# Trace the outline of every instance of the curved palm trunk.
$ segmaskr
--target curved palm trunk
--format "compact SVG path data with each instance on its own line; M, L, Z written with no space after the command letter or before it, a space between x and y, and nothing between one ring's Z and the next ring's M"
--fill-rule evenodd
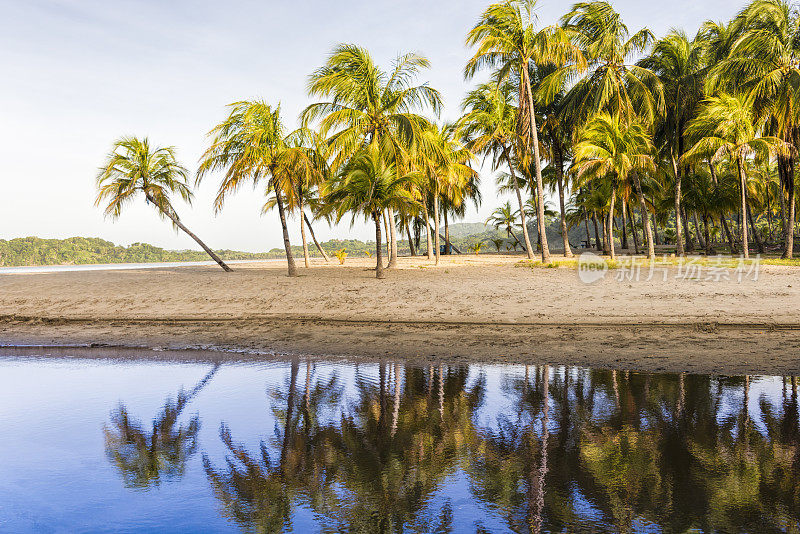
M559 195L560 211L560 217L561 231L565 257L573 257L569 241L568 230L566 220L563 180L563 155L562 157L560 146L556 146L556 163L557 183ZM588 238L588 227L587 229L587 240Z
M681 174L673 153L671 155L672 164L675 175L675 182L674 201L676 221L676 255L680 256L685 255L682 232L681 211Z
M514 170L513 163L507 155L507 160L516 195L518 200L520 212L520 217L524 240L524 246L528 259L533 259L533 254L527 226L524 205L519 186Z
M398 250L394 212L392 208L388 208L388 219L390 247L388 268L393 268L397 266Z
M310 221L307 216L303 213L303 217L307 225L313 241L317 249L321 254L326 262L330 261L329 257L321 246L316 238Z
M381 223L381 217L379 212L373 212L373 217L376 228L376 278L381 279L386 277L383 270L382 255L382 246Z
M616 257L615 253L615 249L613 232L614 216L614 212L616 196L616 191L612 187L609 211L607 221L607 226L606 230L610 256L613 261Z
M546 224L544 212L544 198L539 147L538 130L536 123L535 112L527 65L521 69L522 75L523 88L527 98L532 139L536 185L537 215L539 230L541 237L541 247L542 263L550 263L550 256L546 234Z
M287 260L288 272L288 276L292 277L297 276L297 271L291 247L286 219L285 208L283 202L283 200L276 182L272 179L272 183L276 196L276 200L278 208L282 229L285 252Z
M693 222L694 220L695 231L697 235L698 241L700 248L707 250L707 245L705 241L701 235L701 228L697 214L697 210L693 210L692 214Z
M440 258L440 237L439 214L439 202L438 183L434 192L434 222L435 244L435 264L438 265Z
M302 197L299 202L299 210L301 215L300 219L301 233L302 242L304 258L304 264L306 268L310 268L309 253L306 234L304 213L303 208Z
M423 208L425 220L426 241L427 241L426 245L427 251L426 250L427 259L430 260L433 258L433 243L430 228L430 219L428 209L427 202L423 202Z
M447 209L443 210L444 226L445 234L444 232L445 246L445 255L452 255L451 245L449 237L449 225Z
M749 258L749 250L747 225L743 218L747 212L746 187L746 175L743 167L741 154L737 158L737 164L740 180L741 202L742 224L740 225L741 229L741 235L743 254L745 259Z
M184 225L180 222L179 218L173 213L159 209L165 215L180 229L190 237L226 272L232 272L232 269L215 253L212 250ZM146 193L147 200L155 206L158 206L153 197L148 193Z

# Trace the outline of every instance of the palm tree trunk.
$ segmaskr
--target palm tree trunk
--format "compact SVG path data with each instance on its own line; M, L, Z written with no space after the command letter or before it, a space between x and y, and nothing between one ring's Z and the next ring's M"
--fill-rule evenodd
M753 237L756 243L757 249L760 255L764 253L764 246L760 236L755 226L751 208L749 202L747 204L747 214Z
M732 254L735 253L736 247L727 223L724 212L720 214L721 224L728 240L730 249ZM709 166L710 172L715 188L715 192L718 191L718 181L714 164L709 160Z
M603 214L601 210L601 222L600 222L602 234L602 252L607 255L610 254L608 243L607 218L604 213Z
M685 251L683 242L683 238L681 234L682 230L681 213L681 174L676 161L674 153L671 153L671 158L674 174L675 172L675 181L674 202L676 222L676 255L680 256L685 255Z
M390 238L390 251L388 268L393 268L397 266L398 250L395 220L393 208L388 208L388 219Z
M698 218L696 210L693 210L692 215L695 227L695 231L697 235L700 248L707 249L706 243L701 236L701 229Z
M525 245L522 243L513 231L514 230L509 229L509 231L514 238L517 244L518 243L523 249L523 251L527 252L528 249L526 249Z
M612 187L609 211L608 215L607 230L608 241L609 249L611 260L614 260L616 256L615 253L615 248L613 231L614 219L614 211L616 196L616 190Z
M372 213L376 228L376 278L381 279L386 277L383 270L382 255L382 246L381 223L381 217L378 211Z
M412 236L409 226L408 222L406 220L405 224L405 228L408 239L409 245L410 255L413 256L411 257L416 256L416 252L413 239Z
M299 195L299 210L301 215L300 219L301 233L302 242L303 246L304 262L305 267L308 268L310 267L309 254L305 226L305 221L304 217L302 195Z
M387 218L385 210L382 214L382 218L384 227L384 231L386 242L386 252L387 258L390 257L391 253L389 228Z
M627 229L627 203L623 195L621 199L621 233L622 231L621 240L621 250L628 250Z
M651 230L650 220L641 186L641 181L638 173L634 172L633 174L636 191L640 205L640 209L643 215L644 230L648 252L648 260L655 260L654 243L653 234Z
M598 226L598 222L596 213L593 209L592 215L595 237L595 248L599 251L603 249Z
M440 260L440 243L439 210L439 198L438 183L435 188L434 195L434 213L435 247L435 264L438 265Z
M532 138L533 160L535 172L538 230L541 236L541 247L542 263L546 264L550 264L550 256L546 234L546 224L544 210L544 198L538 135L538 129L536 123L535 111L529 77L527 64L520 69L522 74L521 79L527 99L529 113L530 127ZM531 249L527 242L529 250Z
M682 206L683 213L682 218L685 240L685 247L687 252L694 251L694 241L690 231L690 220L685 206Z
M282 196L274 179L271 182L276 195L276 200L278 208L280 220L282 227L284 245L288 269L288 276L292 277L297 276L297 272L295 262L291 248L284 206Z
M520 218L522 227L523 235L525 241L524 246L528 259L533 259L533 256L531 244L527 227L524 205L519 186L514 169L513 163L508 155L508 150L506 153L507 157L506 158L509 168L516 195L518 200L520 213Z
M565 257L573 257L569 241L568 230L566 222L565 201L564 197L563 176L563 157L559 143L556 141L555 153L556 155L556 167L557 183L559 195L560 211L560 217L561 231Z
M450 240L449 235L449 229L448 214L447 209L443 210L444 221L445 235L444 233L445 239L445 255L452 255Z
M587 238L586 242L587 244L587 248L591 248L591 240L590 231L589 220L588 211L585 209L583 209L585 222L585 229Z
M787 158L786 169L786 182L787 200L788 214L786 218L785 243L784 250L782 258L790 260L793 256L793 241L795 221L795 194L794 171L794 161L791 157Z
M303 213L303 217L307 225L313 241L316 247L323 257L326 262L330 261L329 257L324 250L320 245L316 238L310 221L307 216Z
M432 259L434 254L433 251L433 244L432 237L430 229L430 218L429 216L427 202L423 202L423 207L425 220L426 242L427 240L426 246L427 250L426 252L428 261Z
M737 165L740 179L741 201L740 209L743 216L741 220L742 224L740 224L741 230L741 238L743 253L745 259L749 258L749 248L747 226L744 219L744 215L747 211L746 190L746 175L743 167L741 154L737 158Z
M708 219L708 215L705 211L702 218L704 227L705 243L705 250L706 256L710 256L712 252L711 248L710 235L709 224Z
M180 221L177 215L168 211L161 210L173 223L177 227L180 229L195 241L225 272L232 272L232 269L212 250L184 225ZM155 206L159 206L155 201L155 199L148 193L146 193L146 197L149 202Z
M394 403L392 419L391 436L394 437L397 429L400 403L401 381L399 372L400 368L398 363L394 363L394 376L395 380L394 389Z
M635 226L635 212L629 204L627 207L628 215L628 219L633 240L634 244L634 251L637 256L640 252L639 241L637 233Z

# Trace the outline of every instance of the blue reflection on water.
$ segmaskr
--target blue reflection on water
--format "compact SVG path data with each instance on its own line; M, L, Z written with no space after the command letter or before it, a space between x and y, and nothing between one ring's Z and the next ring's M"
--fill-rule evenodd
M798 525L800 454L796 383L780 377L722 377L666 375L556 367L481 365L407 365L395 362L263 361L160 361L145 359L83 359L78 348L67 358L37 358L7 350L0 364L0 532L184 532L245 531L492 532L631 530L635 532L710 531L788 531Z

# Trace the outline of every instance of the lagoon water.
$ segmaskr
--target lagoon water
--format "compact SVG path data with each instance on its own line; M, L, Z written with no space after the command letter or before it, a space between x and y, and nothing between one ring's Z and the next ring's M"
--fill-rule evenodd
M548 366L451 365L408 365L388 360L353 363L310 359L221 361L215 355L192 354L190 359L154 360L150 351L122 359L96 359L90 349L74 349L68 357L47 357L47 349L0 350L0 532L494 532L797 532L800 527L800 430L797 383L792 377L721 377L643 373Z

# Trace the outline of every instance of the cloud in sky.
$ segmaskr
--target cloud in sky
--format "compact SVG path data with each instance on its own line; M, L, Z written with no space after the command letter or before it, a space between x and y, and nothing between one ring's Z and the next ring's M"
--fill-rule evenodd
M309 101L305 87L308 74L322 64L335 43L350 42L367 47L384 66L401 52L418 51L430 57L433 68L422 77L445 95L444 118L456 118L461 98L471 84L463 80L462 70L469 53L463 43L465 34L488 2L471 0L403 1L198 1L0 0L0 73L0 183L3 201L0 211L0 238L36 235L44 237L99 236L122 244L144 241L171 248L191 248L195 243L176 233L143 203L131 206L118 222L106 221L94 204L96 171L114 139L124 134L149 136L154 143L176 146L181 161L193 171L206 143L205 133L225 116L225 104L254 96L279 104L290 125ZM228 201L223 211L214 217L211 206L217 180L212 175L202 185L192 206L176 205L187 226L213 247L257 251L280 246L280 228L276 214L259 215L264 192L245 189ZM704 19L728 20L745 2L726 0L680 0L658 3L624 0L613 2L632 32L646 25L659 35L677 26L692 34ZM467 215L467 221L483 220L502 200L495 195L493 175L482 173L484 204ZM369 226L344 224L332 229L319 222L318 237L371 237ZM568 9L569 3L543 0L538 11L542 24L552 23Z

